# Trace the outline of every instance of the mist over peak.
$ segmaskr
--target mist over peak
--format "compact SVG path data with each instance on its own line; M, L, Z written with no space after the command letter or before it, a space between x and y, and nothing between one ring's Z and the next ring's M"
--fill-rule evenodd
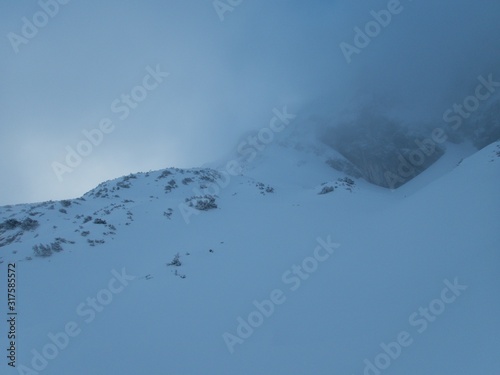
M500 3L493 1L470 2L465 0L436 2L401 0L377 0L366 3L345 0L331 1L244 2L228 6L222 21L212 2L193 6L187 3L150 1L138 5L113 0L104 4L93 1L61 5L54 16L30 38L15 51L7 37L0 47L4 57L0 65L7 74L1 78L2 90L0 169L7 177L1 196L5 203L75 197L104 180L140 170L158 169L168 166L193 167L224 157L244 135L268 125L271 109L287 106L303 119L320 118L330 125L349 117L356 118L356 111L371 110L410 126L442 126L444 111L474 94L478 76L499 78L500 49L498 45ZM171 74L163 83L132 111L126 121L116 123L116 130L60 183L51 167L52 163L64 161L67 146L76 147L83 130L95 128L102 118L110 115L110 105L123 94L129 94L143 79L145 67L158 65ZM34 15L43 10L38 4L5 3L0 6L4 34L14 33L22 37L26 22L33 22ZM347 43L357 49L348 60L341 47ZM84 19L92 19L92 27L88 27Z

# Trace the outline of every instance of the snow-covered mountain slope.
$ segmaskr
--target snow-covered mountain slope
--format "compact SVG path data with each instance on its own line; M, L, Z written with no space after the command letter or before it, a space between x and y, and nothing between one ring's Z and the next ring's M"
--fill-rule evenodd
M392 192L358 180L353 180L327 166L328 149L274 145L245 166L237 177L208 168L185 170L173 169L137 174L104 183L77 200L0 207L0 249L3 296L8 265L15 262L17 282L16 369L2 363L2 374L104 375L111 374L406 374L496 374L500 365L500 319L500 272L500 200L497 193L500 174L500 143L496 143L465 159L457 166L461 152L452 153L458 160L442 159L402 188ZM1 319L6 318L7 297L0 304ZM8 350L7 330L3 330L0 343Z

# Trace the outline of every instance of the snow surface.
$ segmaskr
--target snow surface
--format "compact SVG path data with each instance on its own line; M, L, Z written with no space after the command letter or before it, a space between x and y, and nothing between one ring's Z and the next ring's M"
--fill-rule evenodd
M0 362L1 374L103 375L154 374L190 375L213 374L302 374L327 375L387 374L424 375L498 374L500 341L500 202L498 195L500 164L500 143L493 144L458 163L471 150L455 147L429 169L395 192L374 186L359 179L350 184L343 174L327 166L325 149L275 143L246 166L240 176L232 176L225 187L214 187L218 172L204 168L188 170L172 169L138 174L106 182L77 200L0 207L0 224L11 218L21 224L28 216L40 224L34 230L0 229L2 296L6 296L7 263L17 263L17 369L8 368L4 354ZM237 335L239 316L245 321L257 309L253 302L267 300L279 293L281 304L273 304L273 313L238 344L227 345L223 334ZM40 371L33 370L33 350L43 353L51 341L48 334L62 332L70 321L81 331ZM123 272L136 277L92 316L86 298L106 298L115 272ZM294 265L307 265L319 245L318 238L341 245L330 248L332 254L309 272L302 271L303 280L293 275ZM208 193L214 195L217 208L200 211L188 207L187 198ZM53 243L58 238L64 250L47 257L34 257L32 245ZM406 344L394 358L385 355L380 343L390 344L402 335ZM3 354L7 353L7 328L2 328L0 339ZM467 286L466 290L443 292L451 282ZM6 321L7 299L0 300L0 317ZM418 308L431 305L430 319L420 314ZM374 364L377 358L384 369L368 369L366 360ZM167 266L178 252L182 266ZM318 194L326 185L335 188L331 193Z

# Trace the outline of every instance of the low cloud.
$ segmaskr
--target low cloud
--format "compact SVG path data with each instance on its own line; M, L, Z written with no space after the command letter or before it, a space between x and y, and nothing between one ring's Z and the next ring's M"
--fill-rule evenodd
M470 94L479 75L500 77L498 44L500 4L493 2L472 3L464 0L429 3L401 0L402 9L348 64L340 46L344 42L354 44L355 30L374 20L373 13L390 8L387 0L358 3L346 0L301 2L297 0L270 3L262 1L243 2L225 15L222 22L211 1L198 4L152 1L129 4L114 0L105 3L70 1L16 54L6 36L11 32L21 33L23 16L29 19L40 9L38 4L5 3L0 6L1 30L5 38L0 48L3 58L0 67L5 74L0 77L0 172L2 176L0 204L77 197L103 180L138 171L174 166L183 167L196 166L222 157L235 148L244 133L267 126L272 108L286 106L303 118L314 117L322 126L333 127L344 119L373 107L384 116L412 126L437 126L445 110ZM51 162L64 158L66 145L76 144L84 129L95 128L103 117L108 115L110 103L136 85L144 75L144 67L158 64L171 73L167 81L156 90L61 184L51 169Z

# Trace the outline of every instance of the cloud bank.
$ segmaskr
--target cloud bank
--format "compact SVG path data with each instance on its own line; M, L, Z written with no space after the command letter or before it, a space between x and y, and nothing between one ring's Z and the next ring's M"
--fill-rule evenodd
M42 0L38 2L8 2L0 5L1 30L4 37L0 47L0 107L0 204L6 204L77 197L104 180L133 172L174 166L185 167L196 166L224 156L236 146L242 134L268 124L273 108L286 105L304 118L313 117L326 126L332 126L360 110L371 107L384 114L416 126L440 122L444 110L473 92L478 76L492 74L500 80L498 43L500 4L495 2L445 1L437 3L413 0L356 2L344 0L338 1L223 1L227 6L222 18L212 2L166 1L125 2L113 0L107 2ZM68 146L75 148L84 139L83 130L99 129L101 120L111 118L115 127L71 173L66 173L61 183L52 167L53 161L64 162ZM140 89L149 67L158 67L171 74L144 98ZM127 94L133 99L129 115L122 121L111 105ZM356 46L356 28L373 35L367 45ZM346 59L341 43L349 44L360 50ZM12 33L26 39L28 43L17 43L17 52L12 40ZM387 23L382 10L398 9ZM374 24L374 14L381 14L380 31Z

